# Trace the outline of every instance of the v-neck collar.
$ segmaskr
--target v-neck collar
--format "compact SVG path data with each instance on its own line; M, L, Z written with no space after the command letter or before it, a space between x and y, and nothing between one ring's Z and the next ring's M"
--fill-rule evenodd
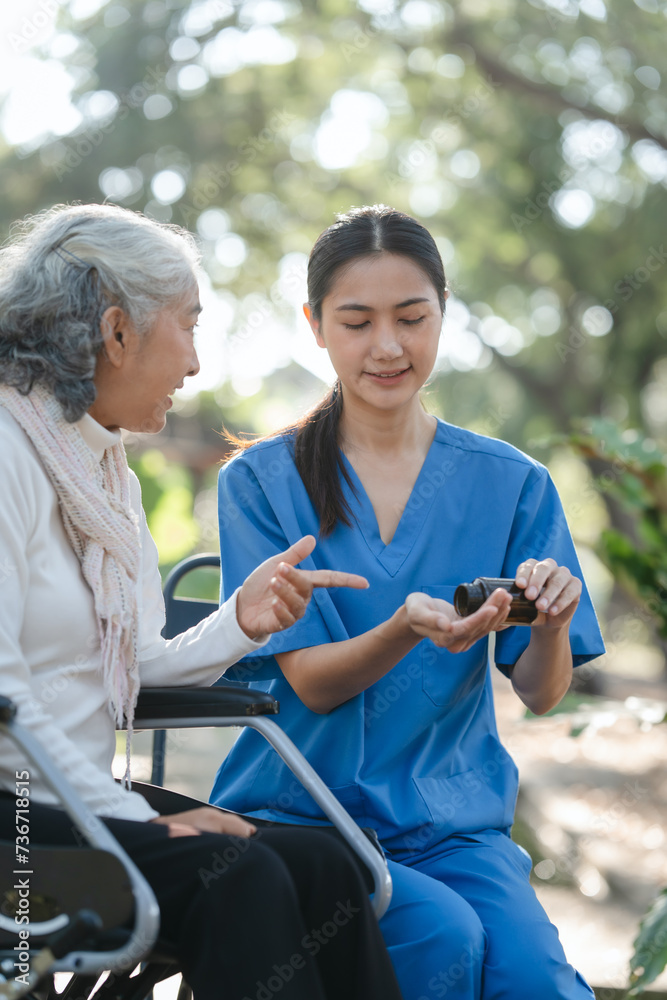
M363 485L352 464L341 450L341 456L354 487L355 496L349 494L348 498L362 534L370 550L391 577L395 576L412 550L441 484L441 477L435 475L441 438L441 426L439 421L434 436L392 539L387 545L382 539L375 511ZM344 490L350 493L348 485L343 483Z

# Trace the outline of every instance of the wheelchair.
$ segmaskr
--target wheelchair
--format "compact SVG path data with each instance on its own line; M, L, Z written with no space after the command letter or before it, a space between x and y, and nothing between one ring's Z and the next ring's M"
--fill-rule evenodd
M38 741L16 721L15 706L0 694L0 735L13 740L66 810L81 838L81 847L30 847L30 875L23 874L18 844L0 840L0 1000L18 1000L25 995L43 1000L145 1000L157 983L180 972L171 948L158 940L159 911L153 890L101 820L93 815ZM278 702L265 692L220 682L211 688L142 688L135 712L135 730L154 730L152 783L131 783L158 812L168 815L199 806L203 803L163 788L165 730L225 726L252 726L268 740L333 825L326 829L346 842L364 866L378 919L385 913L391 898L391 879L374 831L361 830L287 736L269 716L279 714ZM196 556L176 566L165 585L167 620L164 632L167 639L192 626L217 607L217 603L175 597L175 586L185 574L202 565L220 565L218 556ZM28 877L30 890L30 921L21 922L21 888ZM74 974L63 991L56 991L53 976L60 971ZM179 992L179 1000L191 995L185 983ZM256 826L271 825L252 819Z
M73 997L88 996L103 973L108 972L106 992L132 1000L142 1000L159 980L177 971L173 954L153 952L151 966L130 982L131 973L156 944L159 925L159 909L151 887L101 820L91 812L32 733L16 721L16 708L10 700L0 695L0 733L18 746L66 811L84 847L43 847L32 844L24 849L19 842L0 841L0 997L13 1000L29 995L44 1000L69 1000ZM76 974L62 993L55 992L53 974L66 971ZM17 830L24 801L17 798ZM128 989L119 989L124 980Z

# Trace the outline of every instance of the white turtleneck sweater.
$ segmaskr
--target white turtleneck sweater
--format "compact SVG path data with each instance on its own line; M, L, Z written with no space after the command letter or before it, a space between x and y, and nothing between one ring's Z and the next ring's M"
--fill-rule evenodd
M18 705L18 721L33 731L92 810L102 816L147 821L157 815L141 795L121 788L112 778L111 767L115 749L115 728L107 703L100 667L100 648L92 595L62 524L56 494L30 440L6 409L0 406L0 692ZM141 572L138 590L140 675L143 686L210 685L234 662L262 645L246 637L236 619L236 594L198 626L169 641L160 636L165 619L157 552L142 510L139 480L131 473L132 505L141 521ZM26 769L26 760L8 739L0 736L0 789L15 791L15 772ZM120 432L110 432L87 415L78 424L83 437L100 462L106 448L118 443ZM30 794L35 801L55 805L55 798L35 773L31 773Z

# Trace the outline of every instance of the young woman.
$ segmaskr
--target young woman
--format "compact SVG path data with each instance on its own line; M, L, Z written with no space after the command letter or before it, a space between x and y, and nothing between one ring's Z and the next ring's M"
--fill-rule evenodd
M557 493L544 467L507 444L456 428L427 413L418 396L435 362L447 294L442 264L432 236L415 220L382 205L351 211L320 235L310 256L306 313L318 344L328 352L338 377L326 399L293 428L241 450L220 472L219 493L224 597L232 592L249 568L308 531L320 535L317 549L305 563L313 567L351 566L370 580L369 590L316 595L300 623L231 670L231 675L271 691L280 699L282 724L356 819L375 828L388 857L394 883L394 901L381 923L406 1000L442 997L470 1000L583 1000L593 993L566 961L557 936L529 885L530 858L509 838L517 790L517 769L497 738L488 661L488 635L496 631L494 658L528 708L540 714L557 704L569 686L573 668L604 651ZM218 774L211 801L260 817L299 823L321 822L319 809L293 782L278 756L244 732ZM471 616L459 619L451 603L456 585L479 576L512 577L540 612L531 627L504 627L510 596L499 589Z
M115 746L114 720L131 719L140 683L210 685L232 663L302 616L315 586L364 586L366 582L350 574L296 570L295 565L312 550L314 538L302 538L248 575L221 608L195 628L167 642L161 636L164 614L157 554L142 511L139 482L128 470L120 429L153 432L162 429L174 390L200 369L192 336L199 311L196 246L188 234L111 205L59 207L32 219L0 254L0 692L18 705L18 718L47 748L94 813L101 815L155 890L161 913L160 937L173 945L197 1000L264 996L278 969L289 967L290 976L280 980L283 1000L401 999L394 973L371 908L362 875L343 847L318 831L264 830L260 840L251 822L205 807L161 817L140 794L115 784L110 770ZM73 843L72 824L36 773L30 782L30 843ZM13 840L16 834L15 775L26 763L6 739L0 747L0 837ZM199 876L240 837L251 839L237 861L211 883ZM314 949L311 936L336 920L336 934Z

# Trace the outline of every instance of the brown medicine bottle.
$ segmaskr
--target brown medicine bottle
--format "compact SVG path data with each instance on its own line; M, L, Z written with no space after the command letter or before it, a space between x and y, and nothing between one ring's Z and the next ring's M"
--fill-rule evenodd
M506 622L514 624L530 624L536 619L538 612L534 602L526 598L523 590L517 587L513 579L478 577L473 582L459 585L456 589L454 596L454 606L458 614L464 617L476 612L496 589L504 589L512 595L512 600Z

